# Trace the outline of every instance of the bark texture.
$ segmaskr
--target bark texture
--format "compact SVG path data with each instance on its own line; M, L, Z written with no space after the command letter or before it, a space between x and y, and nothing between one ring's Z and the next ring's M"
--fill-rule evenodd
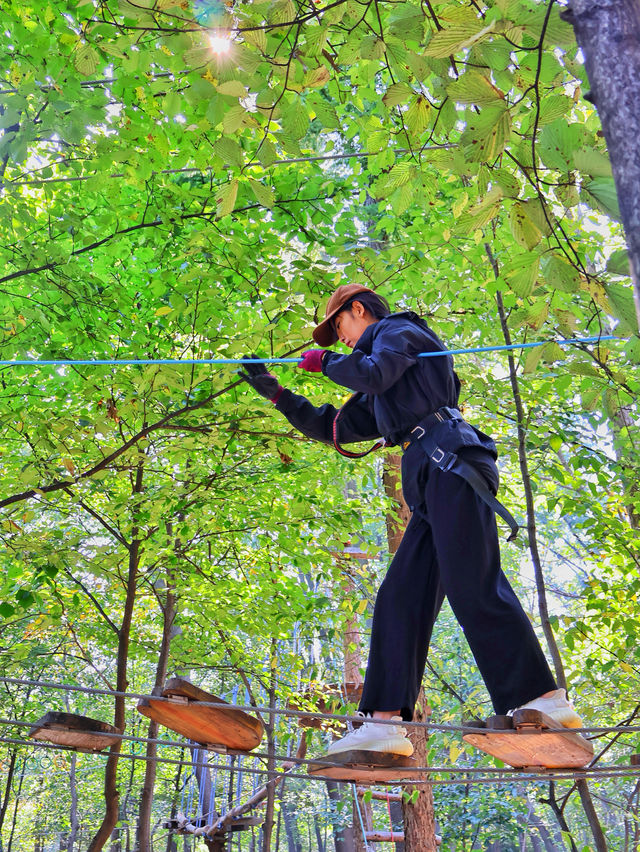
M585 57L585 65L591 87L591 98L596 105L611 158L615 183L629 250L637 318L640 327L640 111L637 106L640 101L640 5L634 0L571 0L569 12L563 16L573 24L577 40Z
M411 795L414 789L419 790L419 796L414 805L403 801L404 847L405 852L434 852L437 848L433 795L431 786L417 787L406 786L405 791ZM402 494L400 469L401 459L400 455L391 455L386 458L383 479L386 494L393 502L395 511L387 514L387 532L389 553L393 554L397 551L411 514ZM425 766L427 761L427 741L428 737L426 729L412 728L408 735L414 746L414 756L418 765ZM430 712L421 688L414 716L414 721L426 721Z

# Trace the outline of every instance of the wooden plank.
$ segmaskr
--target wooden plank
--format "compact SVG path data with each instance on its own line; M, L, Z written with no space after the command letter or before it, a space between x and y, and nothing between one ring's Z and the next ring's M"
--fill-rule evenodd
M569 729L559 727L552 719L536 710L515 711L512 717L492 717L486 721L486 733L468 733L463 736L464 741L516 768L537 767L552 769L573 768L583 768L593 759L593 747L585 738Z
M47 713L33 725L29 731L29 737L36 740L45 741L69 747L78 751L95 753L105 750L118 740L121 732L110 724L81 715L53 711Z
M216 750L250 751L258 746L263 736L263 726L260 720L243 711L232 708L203 706L200 702L227 704L223 699L205 691L186 680L181 678L175 678L168 681L162 693L162 698L175 698L175 701L164 701L151 697L143 699L138 703L137 708L140 713L191 740Z
M360 750L353 750L334 754L329 754L309 764L308 774L328 777L338 781L346 781L366 785L406 779L412 777L415 782L417 775L412 771L417 765L415 759L402 755Z

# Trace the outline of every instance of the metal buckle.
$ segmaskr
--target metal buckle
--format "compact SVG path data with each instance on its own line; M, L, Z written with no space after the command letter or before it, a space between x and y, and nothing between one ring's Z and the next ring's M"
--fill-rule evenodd
M440 412L440 410L437 410L434 414L437 420L444 423L445 419Z
M431 456L432 461L436 464L439 464L444 459L446 454L440 447L436 447L435 451ZM437 458L436 456L439 452L439 456Z
M411 435L419 429L421 432L421 434L417 436L418 441L419 440L423 437L425 433L425 429L422 426L418 425L412 429L410 433Z

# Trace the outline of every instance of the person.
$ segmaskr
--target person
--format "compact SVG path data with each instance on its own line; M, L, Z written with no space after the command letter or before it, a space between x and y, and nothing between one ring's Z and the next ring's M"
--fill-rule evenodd
M366 722L329 746L329 754L354 749L408 754L413 750L401 721L411 720L423 676L432 629L445 596L463 630L498 715L522 708L539 709L563 727L583 727L564 690L558 688L531 624L501 568L495 510L515 526L512 518L495 497L498 488L497 453L494 441L464 420L458 408L460 385L451 356L419 357L420 353L445 350L442 342L423 320L411 311L391 313L388 304L370 288L354 284L339 286L327 303L325 318L313 331L313 338L322 348L305 351L299 368L320 374L355 393L340 409L328 404L317 407L304 397L286 388L260 364L247 363L241 376L280 411L292 425L309 437L328 443L348 456L365 455L347 450L342 445L383 438L385 444L402 446L402 491L412 514L401 542L376 596L367 669L359 709ZM352 351L341 355L326 348L340 340ZM394 724L376 724L376 719L393 720Z

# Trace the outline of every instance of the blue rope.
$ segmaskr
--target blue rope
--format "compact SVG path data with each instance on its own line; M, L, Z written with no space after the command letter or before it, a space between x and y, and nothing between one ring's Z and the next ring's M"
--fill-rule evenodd
M169 359L55 359L0 360L0 367L29 366L109 366L132 365L190 365L271 364L298 364L302 358L275 358L247 358ZM495 346L484 346L434 351L419 353L418 357L437 357L451 355L533 348L552 343L562 346L566 345L599 343L611 340L619 340L624 341L630 339L613 335L604 335L591 337L553 340Z

